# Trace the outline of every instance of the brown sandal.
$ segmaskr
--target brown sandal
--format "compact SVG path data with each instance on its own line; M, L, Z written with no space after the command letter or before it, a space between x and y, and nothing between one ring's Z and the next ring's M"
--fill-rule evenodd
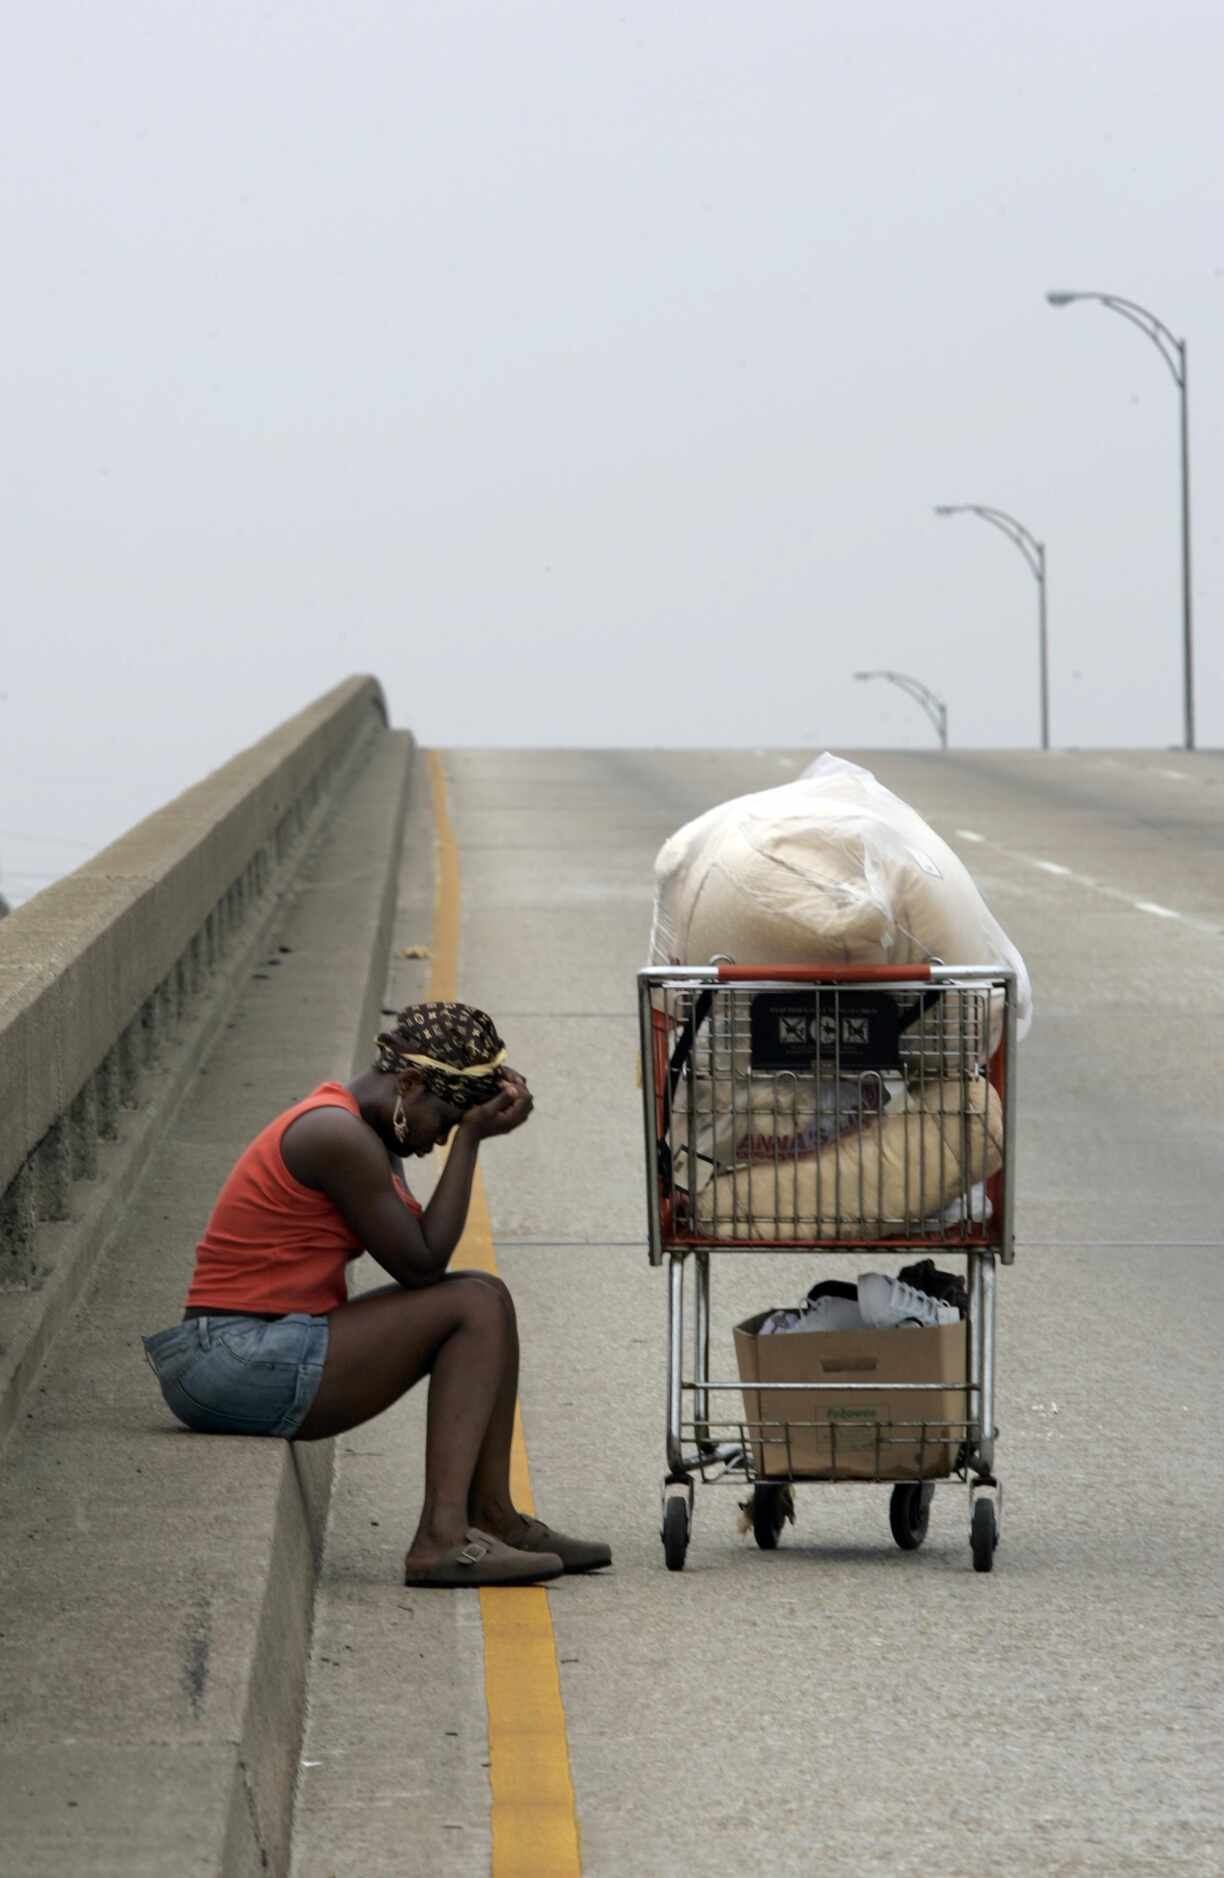
M548 1581L561 1575L564 1569L561 1559L554 1553L519 1550L506 1545L477 1528L469 1528L465 1536L465 1543L450 1549L423 1571L405 1572L404 1585L410 1588L445 1588L523 1585Z
M520 1544L530 1552L554 1554L560 1558L565 1573L580 1573L603 1569L611 1565L611 1551L606 1542L580 1540L555 1531L537 1519L528 1517Z

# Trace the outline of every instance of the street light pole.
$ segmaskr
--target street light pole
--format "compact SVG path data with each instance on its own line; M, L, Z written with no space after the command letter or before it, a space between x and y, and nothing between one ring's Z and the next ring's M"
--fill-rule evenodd
M1036 539L1016 518L995 507L979 504L935 505L934 513L942 517L965 513L977 515L1004 533L1020 551L1037 583L1039 604L1039 679L1041 746L1044 751L1050 748L1049 713L1048 631L1046 553L1044 544Z
M1045 298L1052 307L1061 308L1079 301L1096 301L1130 321L1152 341L1166 363L1178 388L1180 403L1181 542L1183 638L1183 690L1184 746L1188 751L1195 749L1191 551L1187 341L1176 337L1150 310L1119 296L1093 291L1048 291Z
M1039 646L1040 680L1041 746L1047 752L1050 746L1047 600L1047 579L1045 547L1043 543L1037 543L1037 554L1039 569L1037 576L1039 595Z
M933 723L940 738L941 749L946 750L948 746L948 717L946 703L920 681L907 675L890 670L859 671L853 674L855 680L883 679L896 685L921 706Z
M1183 680L1185 748L1190 751L1195 748L1194 694L1192 631L1192 586L1191 563L1189 434L1188 429L1187 348L1185 340L1178 342L1179 371L1182 510Z

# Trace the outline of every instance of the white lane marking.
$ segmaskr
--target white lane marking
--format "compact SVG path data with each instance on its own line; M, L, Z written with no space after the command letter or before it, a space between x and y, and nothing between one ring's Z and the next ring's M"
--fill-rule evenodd
M1154 766L1147 768L1126 763L1118 759L1107 757L1103 757L1096 760L1094 767L1112 769L1126 769L1133 774L1159 777L1170 780L1181 781L1192 780L1190 774L1173 768Z
M1216 936L1224 935L1224 928L1219 923L1201 919L1152 901L1136 899L1129 893L1064 866L1007 846L973 831L959 829L954 831L960 838L978 842L996 852L1058 877L1098 895L1126 905L1130 909L1143 911L1159 917L1179 922L1190 929Z

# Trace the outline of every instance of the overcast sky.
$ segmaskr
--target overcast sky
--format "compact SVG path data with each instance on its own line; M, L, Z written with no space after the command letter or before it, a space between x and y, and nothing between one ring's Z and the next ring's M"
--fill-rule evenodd
M1147 304L1189 345L1200 744L1224 745L1224 235L1220 111L1224 16L1217 0L1031 0L1022 10L943 0L834 7L815 0L263 0L43 0L10 13L0 117L4 273L0 884L16 900L354 670L379 675L396 719L431 744L810 744L812 748L927 744L931 727L897 690L851 678L864 665L910 671L947 698L954 744L1033 745L1038 733L1036 586L1017 550L976 518L933 519L934 502L992 502L1048 543L1053 735L1056 744L1174 745L1182 727L1177 389L1153 345L1099 306L1046 307L1049 286L1107 290Z

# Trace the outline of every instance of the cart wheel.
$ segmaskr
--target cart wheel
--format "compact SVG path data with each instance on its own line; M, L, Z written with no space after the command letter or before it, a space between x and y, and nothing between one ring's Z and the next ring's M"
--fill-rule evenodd
M891 1532L898 1547L907 1551L918 1549L927 1535L934 1490L933 1484L928 1482L904 1482L893 1486L889 1507L889 1520Z
M690 1528L689 1510L686 1500L678 1494L668 1498L664 1506L662 1534L666 1566L670 1571L681 1571L684 1567L689 1540Z
M983 1497L974 1502L971 1521L971 1543L974 1571L987 1572L993 1570L994 1554L998 1541L998 1531L994 1505L990 1499Z
M786 1521L794 1518L793 1496L788 1486L758 1484L754 1487L751 1511L753 1532L758 1548L765 1550L776 1549Z

